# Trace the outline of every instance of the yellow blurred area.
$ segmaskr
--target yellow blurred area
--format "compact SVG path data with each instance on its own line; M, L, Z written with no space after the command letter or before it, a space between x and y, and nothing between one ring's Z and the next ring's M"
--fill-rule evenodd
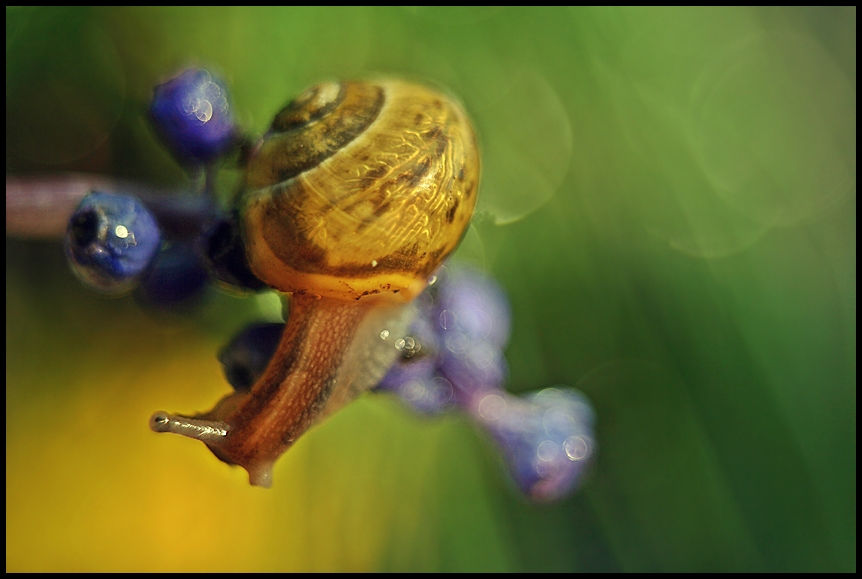
M45 366L27 373L39 382L22 382L19 372L26 357L7 363L7 376L31 390L14 401L14 412L7 406L6 473L6 571L237 571L241 570L366 571L380 568L384 547L400 534L420 537L429 533L429 509L438 444L465 427L458 418L420 423L387 395L369 395L304 436L277 464L273 490L249 486L246 471L220 463L200 442L152 433L146 426L150 413L161 408L191 412L215 401L229 389L214 355L220 343L200 337L190 328L167 331L135 311L104 301L123 317L99 316L80 323L89 328L73 363L54 353L67 346L68 333L48 321L41 329L38 357ZM435 546L423 543L418 550L433 563ZM408 546L401 563L410 564L417 551ZM21 316L37 304L23 298ZM472 494L481 494L473 479ZM92 331L107 326L111 331Z
M305 571L370 570L378 566L382 543L401 526L416 529L428 504L422 503L436 446L456 425L452 422L417 424L398 404L381 398L360 401L302 439L277 465L273 490L250 487L245 471L222 464L199 443L153 434L146 427L149 412L163 406L189 410L225 391L211 344L185 344L181 338L165 343L160 355L145 349L131 361L127 355L106 362L107 343L94 343L93 356L81 360L81 366L99 371L66 374L65 388L74 393L51 400L36 398L27 406L19 405L6 426L6 571L202 571L277 570ZM417 473L408 492L394 488L410 446L426 454L415 458ZM105 342L120 339L116 334L105 336Z

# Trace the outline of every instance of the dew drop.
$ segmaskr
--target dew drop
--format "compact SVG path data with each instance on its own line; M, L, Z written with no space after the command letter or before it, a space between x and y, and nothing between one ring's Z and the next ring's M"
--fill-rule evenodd
M559 406L564 403L564 399L560 390L556 388L550 387L542 390L536 394L534 400L538 403L551 407L555 406Z
M446 348L451 352L457 354L466 350L469 345L469 343L466 337L463 333L457 332L446 336L445 343Z
M437 278L438 279L436 275L433 275L428 278L428 283L429 285L433 285L437 282Z
M439 316L439 323L442 329L447 330L454 328L456 323L456 315L454 311L448 310L443 310Z
M200 121L204 123L208 122L212 117L213 113L213 108L212 103L208 100L204 99L199 102L199 105L194 112L195 117Z
M496 420L503 416L506 410L506 401L501 396L494 394L489 394L482 399L478 406L478 411L481 417L487 420Z
M377 260L372 260L371 262L371 266L373 267L377 267L378 264Z
M482 344L482 345L475 347L472 358L472 361L476 368L484 370L493 367L496 360L495 350L486 344ZM462 334L460 334L463 338L461 349L465 349L469 344L466 337ZM447 340L447 346L451 345L455 345L454 341Z
M411 381L404 385L402 392L405 398L412 401L418 401L426 395L426 387L421 381Z
M404 345L403 347L402 356L406 358L411 358L421 349L421 345L412 337L408 336L403 339ZM396 345L397 348L397 342Z
M551 408L544 413L542 420L544 428L549 432L555 431L562 432L572 432L576 427L576 421L574 417L560 408Z
M381 331L379 335L382 340L386 340L389 336L390 335L390 331L387 329L385 329Z
M405 339L401 338L399 338L395 343L395 347L398 351L402 351L404 348L406 343Z
M579 436L571 436L564 441L563 447L569 460L574 461L584 460L590 453L589 445L585 439Z
M443 405L449 402L454 397L454 390L451 384L447 379L440 376L437 376L431 380L432 396L437 404Z

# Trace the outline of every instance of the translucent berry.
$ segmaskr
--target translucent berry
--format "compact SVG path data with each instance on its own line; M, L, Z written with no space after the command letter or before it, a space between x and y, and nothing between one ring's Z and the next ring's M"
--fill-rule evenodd
M228 381L237 392L249 391L265 370L276 349L283 332L285 324L281 323L261 323L250 325L239 333L219 352L218 359L222 364L225 375Z
M135 294L139 302L154 309L165 311L186 311L201 300L208 286L209 276L197 255L189 245L184 243L174 242L163 249L157 254L150 269L143 278Z
M575 390L550 388L521 398L503 392L491 393L477 399L469 410L491 435L501 450L506 464L519 490L532 499L539 501L559 499L576 488L595 451L593 427L593 412L586 398Z
M470 341L481 340L499 348L505 348L510 335L511 315L508 300L503 289L493 279L478 271L460 266L448 267L448 275L438 287L437 306L437 326L445 333L460 333Z
M496 346L484 340L471 341L461 333L448 333L443 336L443 345L438 363L441 374L456 385L457 398L461 404L469 404L473 397L487 390L501 389L506 380L508 373L508 366L501 350Z
M452 408L455 403L454 385L438 373L432 373L425 376L417 376L404 382L392 383L380 387L380 391L388 391L395 394L407 405L416 412L427 415L435 415Z
M455 406L466 410L493 438L518 489L534 501L549 501L563 497L577 486L595 450L592 410L587 400L575 390L550 388L522 397L513 396L503 389L508 369L503 352L510 332L510 311L505 293L492 279L477 271L451 266L421 298L417 319L409 332L422 346L423 356L403 354L381 383L380 388L395 393L416 410L430 415ZM434 345L430 353L425 345Z
M502 350L508 341L510 329L510 314L508 301L502 289L492 279L477 271L460 267L452 267L439 285L433 318L433 322L441 343L438 365L441 373L456 386L456 394L461 404L467 404L474 393L501 388L507 377L508 369Z
M71 217L65 241L66 252L73 271L86 285L106 294L121 295L130 291L138 284L157 252L161 243L161 234L155 219L151 213L142 203L132 196L94 192L85 197Z
M156 132L171 152L181 163L194 165L207 163L224 154L236 143L237 132L225 83L202 69L189 69L172 79L156 87L149 111L150 117Z

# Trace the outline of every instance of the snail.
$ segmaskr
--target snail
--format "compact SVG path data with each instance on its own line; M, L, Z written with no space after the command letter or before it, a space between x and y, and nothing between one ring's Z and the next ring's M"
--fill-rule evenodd
M397 357L396 338L405 334L414 312L411 303L426 287L429 277L456 248L470 222L476 200L480 170L476 135L461 105L446 93L418 84L394 80L374 82L327 82L306 90L277 114L263 142L247 163L244 192L239 201L242 238L250 268L264 283L289 296L290 313L277 350L266 370L249 391L227 394L211 411L190 417L158 412L149 420L152 430L180 434L203 441L221 461L246 468L252 485L271 486L273 464L308 428L377 384Z

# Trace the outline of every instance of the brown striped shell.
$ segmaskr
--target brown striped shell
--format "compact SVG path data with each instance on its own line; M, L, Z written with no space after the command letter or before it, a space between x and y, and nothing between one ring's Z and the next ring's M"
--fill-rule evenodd
M410 300L421 292L430 276L458 244L471 219L476 200L480 169L478 148L474 131L461 105L446 94L418 84L389 80L377 82L322 83L309 89L278 113L259 152L250 161L247 169L242 228L250 265L257 276L278 290L348 300L378 295Z

